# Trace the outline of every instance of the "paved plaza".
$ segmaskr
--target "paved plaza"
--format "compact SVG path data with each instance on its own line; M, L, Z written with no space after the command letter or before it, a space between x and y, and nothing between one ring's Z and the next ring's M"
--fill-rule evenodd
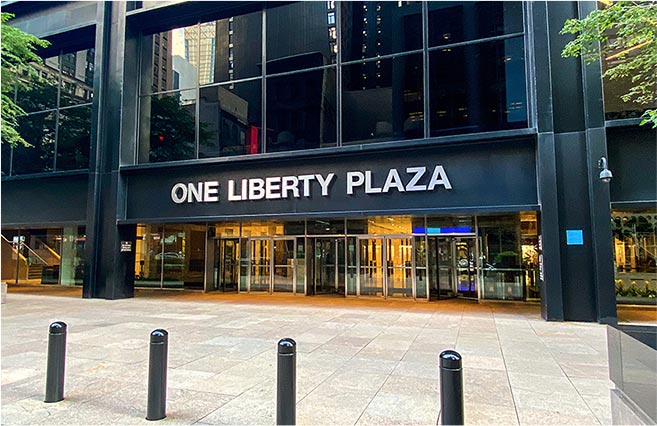
M380 424L436 424L439 413L438 353L446 349L457 349L464 357L465 424L611 424L611 415L605 326L589 323L559 323L542 321L538 305L508 304L479 304L462 301L445 301L434 303L394 302L336 298L253 295L178 295L166 291L118 301L10 293L6 304L2 305L2 425L154 424L145 420L149 332L160 327L170 332L167 415L162 424L274 424L275 413L276 341L287 336L298 341L297 401L297 424L327 425ZM48 325L58 319L69 325L67 353L65 400L55 404L43 403Z

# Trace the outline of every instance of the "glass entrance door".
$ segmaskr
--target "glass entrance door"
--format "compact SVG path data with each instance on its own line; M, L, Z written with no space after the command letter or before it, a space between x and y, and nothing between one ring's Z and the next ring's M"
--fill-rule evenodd
M456 237L452 239L454 262L454 267L456 274L457 291L460 296L471 298L477 298L476 271L477 262L475 238Z
M216 255L216 281L219 291L236 291L239 279L239 265L238 261L239 247L239 239L235 238L225 239L226 238L217 240Z
M387 274L386 278L387 284L387 297L395 297L410 298L414 297L413 290L413 284L414 280L413 273L413 248L411 238L386 238L386 258Z
M358 294L364 296L380 296L385 297L384 288L385 290L384 265L384 239L381 237L373 237L369 238L359 238L358 242L359 246L359 290Z
M271 249L274 241L268 239L252 239L249 241L250 247L250 258L249 291L256 291L270 292L271 286Z
M338 249L338 242L342 240L342 251L344 251L344 239L330 238L314 238L311 248L312 261L309 268L310 281L308 290L308 294L332 294L338 292L340 259L344 262L344 255L340 256Z
M477 298L476 258L476 241L474 237L438 237L430 236L428 240L428 251L430 290L431 299L449 298L458 295L465 297Z
M273 239L273 278L272 276L273 291L278 292L295 292L295 251L295 238L290 239Z

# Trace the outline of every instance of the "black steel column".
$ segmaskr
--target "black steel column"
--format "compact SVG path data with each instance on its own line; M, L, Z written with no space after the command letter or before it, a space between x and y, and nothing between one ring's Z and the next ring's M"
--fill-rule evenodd
M134 256L136 225L116 226L117 221L125 216L125 184L119 173L119 163L123 126L122 106L125 96L136 96L135 93L126 93L123 89L124 65L126 34L126 2L97 2L98 12L95 51L94 94L92 113L92 141L90 150L89 182L87 200L86 252L85 275L83 286L83 297L114 299L134 297ZM130 251L126 242L130 242Z

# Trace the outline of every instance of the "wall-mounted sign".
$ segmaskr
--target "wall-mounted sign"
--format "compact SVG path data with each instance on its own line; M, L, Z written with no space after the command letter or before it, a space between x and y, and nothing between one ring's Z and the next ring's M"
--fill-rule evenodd
M226 201L233 202L237 201L270 200L294 198L310 198L318 193L323 197L329 197L331 191L338 187L348 195L353 195L359 192L370 195L394 192L421 192L434 191L438 186L450 191L452 187L443 165L435 165L431 171L424 166L408 167L400 171L396 168L390 168L384 176L376 175L372 170L358 171L347 171L343 178L337 177L336 173L275 176L244 178L239 180L228 179ZM220 202L219 180L182 183L174 183L170 193L171 199L175 204L190 203Z
M132 241L121 241L120 250L120 252L131 252L132 250Z
M583 231L580 229L575 229L573 230L566 230L566 239L567 245L582 245L584 244L583 239Z
M382 151L331 153L326 155L300 158L256 158L245 160L187 165L175 168L124 170L128 185L125 221L153 221L162 219L173 221L227 220L231 218L280 217L311 215L341 215L386 214L391 211L412 214L425 214L457 209L500 210L535 209L537 204L535 139L469 144L465 153L462 146L432 146Z

